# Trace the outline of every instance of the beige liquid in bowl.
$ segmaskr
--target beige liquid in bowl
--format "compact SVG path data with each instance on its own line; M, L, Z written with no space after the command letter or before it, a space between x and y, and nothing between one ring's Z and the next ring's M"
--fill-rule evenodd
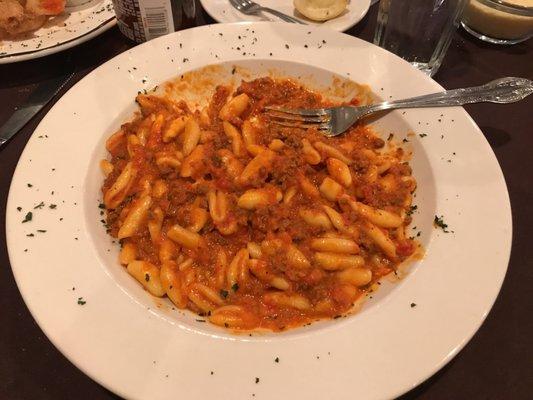
M518 39L525 38L533 34L533 16L528 16L513 14L509 12L501 11L486 5L476 0L470 0L465 10L463 19L468 26L478 32L494 38L503 39ZM512 4L525 7L533 7L533 0L507 0L506 2Z

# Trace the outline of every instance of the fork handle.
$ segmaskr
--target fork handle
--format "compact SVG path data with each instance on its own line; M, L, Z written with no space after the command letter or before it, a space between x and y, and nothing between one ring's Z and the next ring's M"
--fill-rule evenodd
M300 24L307 25L307 24L297 19L283 13L274 9L268 8L270 7L265 7L261 6L260 9L262 11L267 12L276 16L285 21L285 22L296 23Z
M389 102L385 102L374 105L368 106L368 113L391 109L448 106L458 106L471 103L487 102L498 103L510 103L518 101L533 93L533 81L524 78L508 77L491 81L484 85L466 88L449 90L442 92Z

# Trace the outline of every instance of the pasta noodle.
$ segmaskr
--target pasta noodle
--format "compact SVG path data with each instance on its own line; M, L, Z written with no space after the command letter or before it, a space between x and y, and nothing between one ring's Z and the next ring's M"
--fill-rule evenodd
M273 124L264 110L265 105L278 105L290 108L312 108L332 105L318 95L291 81L260 78L240 85L232 95L227 87L219 86L205 108L194 112L184 103L153 95L140 94L137 98L141 112L106 141L110 157L100 163L105 179L102 189L109 233L121 242L119 262L152 296L167 296L176 307L207 316L211 323L233 329L268 329L277 331L348 313L359 298L369 291L381 277L393 271L415 251L417 245L404 230L410 221L409 211L416 183L400 148L384 149L385 143L364 125L355 125L341 137L327 138L314 129L291 128Z

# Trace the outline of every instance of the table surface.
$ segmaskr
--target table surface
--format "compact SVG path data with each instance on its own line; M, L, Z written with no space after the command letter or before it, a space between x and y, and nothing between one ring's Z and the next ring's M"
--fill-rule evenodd
M483 325L467 346L444 368L418 387L401 397L402 400L421 399L531 399L533 368L533 302L531 298L533 283L533 214L530 209L533 201L533 95L524 101L509 105L482 104L467 106L466 109L480 127L496 155L506 178L512 204L514 233L511 258L507 275L498 299ZM0 304L4 305L0 313L0 399L59 399L63 398L94 399L119 399L115 395L90 379L70 363L50 342L39 328L25 306L13 278L7 252L4 229L0 229ZM66 55L76 62L77 75L62 92L95 68L116 55L134 46L115 28L84 44L61 53L36 60L0 66L0 125L21 105L39 82L48 77L60 75ZM443 64L434 79L446 88L472 86L505 76L533 77L533 40L510 47L502 47L482 43L460 29L455 35ZM19 157L27 141L40 121L52 105L53 101L26 125L0 152L0 220L4 223L7 198L11 179ZM378 7L373 6L366 17L347 33L372 41ZM197 24L214 23L199 7L197 18ZM477 290L473 281L471 290Z

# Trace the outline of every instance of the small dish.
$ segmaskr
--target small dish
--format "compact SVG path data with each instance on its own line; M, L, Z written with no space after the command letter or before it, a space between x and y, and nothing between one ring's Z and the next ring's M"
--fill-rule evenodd
M533 36L533 6L526 6L527 1L515 0L508 1L498 0L470 0L465 9L461 24L465 30L477 38L490 43L507 45L519 43L529 39ZM530 0L529 4L533 4Z
M362 20L366 14L370 6L370 0L351 0L343 13L337 17L324 22L311 21L295 10L292 0L259 0L256 2L263 6L272 8L294 17L298 18L311 26L321 26L338 31L342 32L347 30ZM218 22L230 22L249 21L253 22L262 21L280 21L276 18L268 14L250 15L246 15L242 13L230 6L228 0L200 0L201 5L210 16Z

